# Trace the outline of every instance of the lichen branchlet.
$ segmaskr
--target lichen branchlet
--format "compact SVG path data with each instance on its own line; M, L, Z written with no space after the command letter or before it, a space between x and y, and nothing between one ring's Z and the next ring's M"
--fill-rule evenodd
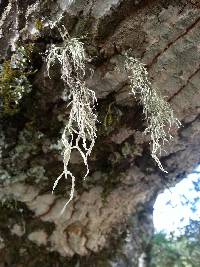
M75 178L69 169L69 163L72 151L77 149L83 160L86 167L86 172L84 176L84 180L86 178L89 172L88 163L88 157L91 153L95 143L96 137L96 128L97 116L95 113L95 104L96 100L95 93L86 86L85 79L86 62L87 60L83 43L77 38L71 38L65 28L58 28L63 41L61 45L51 45L47 52L47 69L50 77L50 67L56 62L60 63L61 77L64 83L64 90L63 94L65 100L70 100L71 109L68 121L64 129L62 136L62 142L64 146L63 157L64 170L54 183L53 192L56 187L60 179L64 176L66 178L71 177L72 183L70 195L69 199L65 205L63 211L68 204L73 199L75 184Z
M139 99L141 104L143 107L143 111L147 125L147 127L144 132L146 134L150 134L152 150L151 153L152 157L156 162L158 166L163 172L167 172L163 167L158 157L163 150L163 146L165 142L169 142L172 138L170 131L171 127L174 126L179 128L181 125L180 121L174 116L174 113L168 102L166 102L162 96L153 88L150 81L148 77L148 73L143 63L137 59L132 57L125 54L125 68L128 74L130 82L131 91L134 96Z

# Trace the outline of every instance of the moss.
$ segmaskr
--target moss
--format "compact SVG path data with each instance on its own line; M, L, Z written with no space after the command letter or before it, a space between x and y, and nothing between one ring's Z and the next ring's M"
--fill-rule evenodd
M101 136L107 136L114 130L121 126L121 119L123 114L121 110L115 103L116 102L112 101L108 103L102 103L102 106L100 111L99 112L99 117L98 115L99 120L101 123L99 126L98 131L98 135Z
M9 60L5 60L1 66L0 81L0 95L2 102L2 114L7 116L11 116L15 114L20 110L19 105L24 95L28 94L31 90L31 85L28 79L29 76L35 73L31 68L31 56L33 52L33 44L19 47Z
M18 110L18 108L16 102L17 98L15 96L13 89L13 84L15 79L19 77L19 72L15 70L12 69L11 66L10 60L8 60L4 62L2 68L0 82L0 91L1 97L3 101L3 110L4 114L8 114L11 115L15 114Z
M113 104L115 103L113 102L111 102L108 107L108 110L104 118L104 120L103 124L105 129L109 129L107 128L109 127L113 124L114 118L113 114L112 113L112 109L111 109Z
M39 48L33 43L27 43L29 44L24 44L23 47L24 48L23 51L24 56L29 62L32 61L33 57L34 55L35 57L35 54L40 52Z
M41 20L40 19L36 19L35 24L35 28L39 31L41 31L43 28L43 24Z

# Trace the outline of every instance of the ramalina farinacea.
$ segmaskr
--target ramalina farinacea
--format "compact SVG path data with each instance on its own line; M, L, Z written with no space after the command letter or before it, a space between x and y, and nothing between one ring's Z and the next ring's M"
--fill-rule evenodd
M91 153L94 146L97 135L96 134L97 130L96 128L97 116L95 113L95 106L96 98L95 93L86 86L85 80L86 64L87 60L84 45L78 38L71 38L64 27L59 29L63 41L61 45L51 45L47 52L47 69L49 74L50 67L56 62L59 62L61 70L61 78L64 83L64 94L68 94L70 101L69 105L71 109L68 121L64 129L62 136L62 142L64 146L63 157L64 170L54 183L53 191L62 177L66 179L70 176L72 183L70 197L63 209L64 210L67 205L72 199L74 195L75 182L75 178L73 174L69 169L69 163L72 151L77 150L80 154L86 167L86 172L83 178L85 179L89 173L88 162L88 157Z

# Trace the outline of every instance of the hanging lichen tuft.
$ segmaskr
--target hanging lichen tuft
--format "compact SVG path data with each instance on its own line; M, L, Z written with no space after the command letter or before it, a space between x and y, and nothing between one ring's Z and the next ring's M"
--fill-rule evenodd
M72 184L70 197L63 209L63 212L69 202L74 198L75 178L69 169L69 163L72 151L77 149L83 160L86 167L86 172L83 179L85 179L89 172L88 163L88 157L91 153L95 143L96 135L96 127L97 117L94 111L95 110L94 106L96 101L95 93L86 86L85 81L85 72L86 68L85 64L87 60L83 43L77 38L71 38L64 27L59 29L63 42L61 45L51 45L47 52L47 69L49 73L50 68L55 62L59 62L61 69L61 78L64 83L64 90L63 94L66 99L70 99L69 105L71 109L68 121L64 129L62 136L62 142L64 146L63 157L64 171L55 181L53 189L54 190L60 180L64 175L65 179L71 176Z
M125 58L125 68L127 72L130 81L131 91L133 95L137 98L139 98L140 102L143 107L143 111L147 125L144 134L150 134L152 149L151 153L152 157L156 162L161 170L167 173L167 172L163 167L158 157L162 152L164 143L168 142L172 139L172 135L170 133L171 127L174 126L179 128L181 125L180 121L174 116L174 113L169 104L163 98L152 86L150 80L149 82L148 73L144 65L139 60L129 56L126 53Z

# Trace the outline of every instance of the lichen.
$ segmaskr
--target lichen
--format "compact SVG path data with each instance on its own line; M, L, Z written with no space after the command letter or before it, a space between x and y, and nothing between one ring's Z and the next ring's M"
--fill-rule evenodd
M121 151L122 149L122 154L124 158L127 158L129 156L133 157L133 156L137 157L135 156L141 156L142 154L141 147L136 145L128 144L130 143L126 142L123 145Z
M134 96L139 98L140 102L143 107L143 111L147 125L144 133L150 135L152 148L151 155L159 167L163 172L167 172L163 167L158 157L162 151L164 151L163 147L165 143L170 141L173 137L170 133L171 128L174 127L179 128L181 125L180 121L176 118L172 109L169 104L152 86L150 81L148 77L148 73L143 63L137 59L130 56L126 52L125 57L125 70L127 71L130 82L131 92Z
M85 83L86 69L86 62L87 60L84 45L79 38L71 38L66 28L64 27L57 27L63 41L63 45L58 45L52 44L47 53L47 69L49 74L51 66L58 62L61 68L61 78L64 83L64 99L67 101L72 100L69 104L71 108L69 119L64 129L62 136L62 142L64 146L63 156L64 170L54 183L53 191L62 177L66 179L70 176L72 183L70 197L62 211L73 198L75 187L75 177L69 168L69 163L72 151L77 150L80 154L86 167L86 173L83 178L86 178L89 172L88 163L88 158L90 155L95 144L97 127L96 129L97 116L94 111L95 109L96 97L94 91L90 90Z
M26 181L30 183L34 182L35 183L44 182L48 179L45 174L46 171L44 167L40 165L36 162L31 163L31 166L27 166L29 159L41 153L41 146L43 142L44 138L43 134L37 130L31 131L26 128L20 131L19 136L18 134L17 142L14 147L10 151L8 148L7 153L10 160L7 163L6 169L4 169L2 165L0 172L0 183L4 185L27 180ZM4 147L3 152L5 152L6 144L4 140Z

